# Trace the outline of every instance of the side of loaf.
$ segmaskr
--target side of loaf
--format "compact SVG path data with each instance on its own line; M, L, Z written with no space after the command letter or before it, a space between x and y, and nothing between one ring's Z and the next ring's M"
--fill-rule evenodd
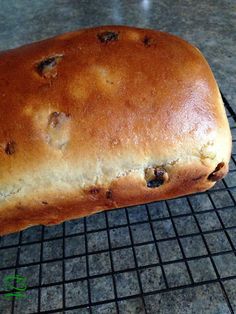
M209 66L199 50L180 38L163 32L122 26L105 26L77 31L0 53L0 235L18 231L33 225L41 224L48 225L92 214L103 210L172 198L209 189L227 173L231 150L231 135L221 96L216 82Z

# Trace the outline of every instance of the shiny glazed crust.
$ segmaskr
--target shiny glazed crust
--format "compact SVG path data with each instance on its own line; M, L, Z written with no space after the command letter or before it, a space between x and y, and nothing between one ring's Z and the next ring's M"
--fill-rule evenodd
M178 37L158 31L120 26L105 26L73 32L4 52L0 54L0 235L18 231L33 225L42 224L55 224L65 220L86 216L102 210L161 200L206 190L213 186L214 182L226 175L231 151L231 134L219 90L209 66L199 50Z

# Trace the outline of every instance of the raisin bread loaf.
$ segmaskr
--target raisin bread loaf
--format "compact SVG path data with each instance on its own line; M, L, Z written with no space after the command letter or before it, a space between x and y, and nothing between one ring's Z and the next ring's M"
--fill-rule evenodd
M37 224L54 224L70 219L86 216L103 210L172 198L209 189L227 173L231 149L231 135L221 96L218 87L208 63L198 49L178 37L159 31L120 26L105 26L73 32L0 53L0 235L18 231Z

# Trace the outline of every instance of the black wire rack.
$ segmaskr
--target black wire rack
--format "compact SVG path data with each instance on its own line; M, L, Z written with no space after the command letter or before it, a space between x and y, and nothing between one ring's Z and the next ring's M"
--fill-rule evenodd
M176 199L99 213L90 217L72 221L51 227L38 226L0 238L0 313L15 313L19 314L34 313L183 313L236 313L236 152L233 144L233 149L228 176L206 192ZM7 292L4 282L4 278L15 278L12 289L17 286L17 275L27 279L27 288L22 297L5 298ZM234 144L236 139L236 115L225 98L223 97L231 129Z

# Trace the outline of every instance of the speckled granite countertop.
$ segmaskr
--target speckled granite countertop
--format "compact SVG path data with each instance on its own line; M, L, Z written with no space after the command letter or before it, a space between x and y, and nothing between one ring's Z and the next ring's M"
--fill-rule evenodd
M102 0L39 0L22 0L18 1L14 0L0 0L0 50L7 49L55 35L64 32L74 30L79 28L107 24L121 24L158 29L169 32L180 36L199 47L206 57L211 66L218 81L221 89L234 108L236 109L236 4L235 0L201 0L197 1L189 0L178 1L168 0L144 0L140 1L130 0L112 0L108 1Z
M236 178L236 151L234 146L230 167L230 172L227 177L208 192L178 199L100 213L93 216L50 227L37 226L24 231L0 238L0 314L54 313L77 314L201 314L217 314L236 313ZM158 29L178 35L199 47L206 57L212 68L222 91L236 112L236 2L232 0L201 0L195 1L153 0L109 0L0 0L0 50L8 49L78 28L109 24L121 24ZM27 279L28 286L25 297L13 300L4 299L5 294L4 281L7 277L12 275L16 272ZM236 139L235 122L228 112L234 142Z

